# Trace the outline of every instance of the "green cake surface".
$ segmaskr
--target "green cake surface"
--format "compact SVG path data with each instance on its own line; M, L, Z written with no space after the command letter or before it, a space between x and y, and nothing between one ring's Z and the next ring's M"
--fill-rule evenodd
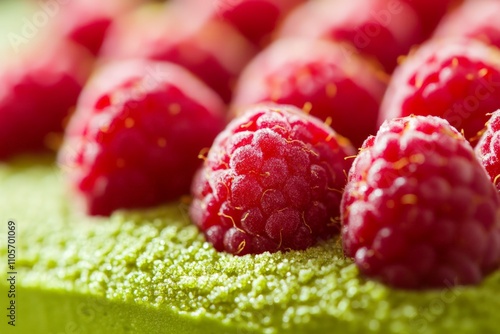
M0 217L2 224L0 251L0 304L3 313L0 333L277 333L500 333L498 314L500 307L500 273L492 274L481 286L422 292L395 291L375 282L362 279L352 262L343 258L338 240L332 240L305 251L238 257L215 251L188 220L185 205L177 204L143 211L115 213L110 219L89 218L82 214L70 197L61 174L50 158L22 158L0 166ZM7 273L7 236L9 219L16 222L16 328L7 325L8 290Z

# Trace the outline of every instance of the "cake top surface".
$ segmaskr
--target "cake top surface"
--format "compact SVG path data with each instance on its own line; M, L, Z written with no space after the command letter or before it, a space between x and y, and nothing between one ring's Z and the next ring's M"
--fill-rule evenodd
M500 273L493 274L478 287L456 288L422 292L410 292L393 290L375 282L362 280L353 262L344 258L339 240L330 240L308 250L238 257L215 251L186 216L187 205L180 203L153 209L131 212L119 212L107 219L87 218L67 199L68 194L58 168L52 164L51 158L22 158L0 166L0 210L3 221L14 219L18 230L17 246L18 250L17 266L21 279L19 284L26 288L51 290L59 293L97 296L112 301L144 305L155 309L173 311L195 319L206 318L229 324L240 324L245 330L269 333L294 332L312 332L334 328L344 328L346 332L425 333L492 331L497 330L496 312L500 307L500 301L497 297L500 286ZM0 257L6 258L6 247L0 247ZM6 271L4 260L0 265L0 270Z

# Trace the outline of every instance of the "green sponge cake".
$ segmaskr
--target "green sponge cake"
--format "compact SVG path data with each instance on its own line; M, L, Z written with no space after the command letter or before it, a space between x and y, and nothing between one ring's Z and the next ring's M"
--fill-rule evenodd
M381 284L360 278L356 265L343 257L339 241L334 239L303 251L254 255L240 257L216 251L187 219L185 205L177 204L134 212L118 212L106 219L86 217L71 205L60 172L50 158L19 158L0 165L0 208L3 235L0 250L0 271L3 277L0 283L0 293L3 312L1 333L365 333L500 333L497 317L499 307L500 273L491 274L480 286L451 288L424 292L409 292L392 289ZM9 219L15 222L15 281L9 282L7 244ZM15 300L15 327L8 324L9 304ZM9 290L15 290L15 297L9 298Z

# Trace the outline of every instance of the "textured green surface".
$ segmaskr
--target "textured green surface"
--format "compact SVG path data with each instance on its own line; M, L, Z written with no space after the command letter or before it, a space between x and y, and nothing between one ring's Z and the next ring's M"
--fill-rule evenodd
M218 253L211 248L187 219L182 204L134 213L119 213L107 220L94 220L84 217L69 200L59 171L47 161L32 161L24 159L0 166L0 217L2 224L0 243L0 274L7 271L6 239L8 219L15 219L18 228L17 247L18 288L21 295L18 300L18 326L12 333L193 333L210 330L214 333L330 333L335 331L346 333L500 333L498 322L500 273L493 275L480 287L437 291L422 293L393 291L378 284L360 279L356 269L338 250L336 239L307 251L239 257ZM7 304L5 281L4 277L0 281L0 310ZM2 313L1 332L6 328L6 320Z

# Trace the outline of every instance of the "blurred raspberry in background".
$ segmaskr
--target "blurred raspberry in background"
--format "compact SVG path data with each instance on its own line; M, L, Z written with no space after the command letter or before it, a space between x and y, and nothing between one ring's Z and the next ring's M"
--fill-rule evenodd
M178 4L169 4L162 6L156 5L144 6L129 14L123 16L112 26L104 43L101 55L104 61L132 58L142 58L154 60L169 61L185 67L200 78L220 95L225 102L230 102L233 86L240 72L255 53L254 47L236 30L230 25L222 21L213 20L200 13L192 13L185 7Z
M243 34L247 38L256 45L262 47L269 43L272 34L289 12L298 5L307 2L306 0L172 0L172 2L181 3L191 9L191 11L195 11L215 20L224 21L230 24Z

